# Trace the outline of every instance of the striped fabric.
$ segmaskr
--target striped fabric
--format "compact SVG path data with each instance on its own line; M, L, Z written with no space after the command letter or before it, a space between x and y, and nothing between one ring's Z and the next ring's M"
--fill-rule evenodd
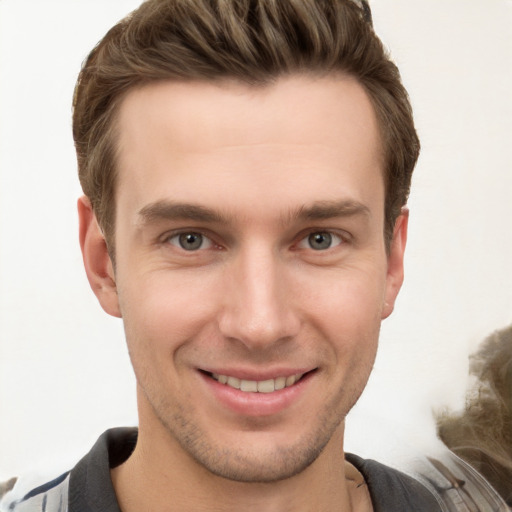
M450 451L446 452L436 458L430 457L417 461L414 470L415 476L435 494L441 506L442 512L508 512L512 510L481 474L468 464Z
M0 512L67 512L68 504L69 472L43 485L32 490L22 498L11 501L8 493L0 503Z

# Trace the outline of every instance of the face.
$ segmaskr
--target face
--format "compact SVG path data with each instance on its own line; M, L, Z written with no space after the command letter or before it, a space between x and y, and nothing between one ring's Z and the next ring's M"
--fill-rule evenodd
M384 189L381 152L375 115L365 92L353 79L337 76L317 79L295 76L260 89L239 84L173 83L151 84L128 94L120 110L119 178L116 199L116 268L114 274L97 225L86 200L81 201L82 245L89 279L106 312L123 318L128 346L139 387L140 438L149 439L163 430L170 447L215 474L238 481L272 481L289 477L310 466L325 450L341 450L343 421L365 386L374 360L381 320L390 313L401 282L406 221L399 219L389 256L384 243Z

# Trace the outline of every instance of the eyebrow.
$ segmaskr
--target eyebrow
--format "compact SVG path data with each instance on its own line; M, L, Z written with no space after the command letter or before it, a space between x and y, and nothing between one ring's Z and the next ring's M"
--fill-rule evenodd
M298 209L295 213L291 215L291 218L296 218L300 220L325 220L334 218L358 216L371 217L371 212L369 208L361 202L353 200L340 200L338 201L321 201L315 202L309 206L304 206Z
M163 220L187 220L199 222L227 224L231 218L205 206L188 203L184 203L162 200L145 206L138 212L141 224L148 224ZM335 218L359 216L370 217L371 213L367 206L357 201L351 200L339 200L337 201L320 201L314 202L310 205L305 205L291 212L282 218L290 221L310 221L325 220Z
M161 220L188 220L211 223L219 223L226 222L226 219L220 214L209 208L198 205L161 200L143 207L139 212L142 223L150 223Z

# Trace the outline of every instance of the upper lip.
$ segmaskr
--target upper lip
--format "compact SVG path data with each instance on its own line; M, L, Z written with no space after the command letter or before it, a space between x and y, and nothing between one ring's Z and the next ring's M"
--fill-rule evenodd
M316 369L313 367L301 367L289 368L291 367L260 370L236 368L227 368L221 367L219 368L198 368L202 371L208 373L228 376L237 378L243 380L262 381L279 378L280 377L288 377L294 375L307 373Z

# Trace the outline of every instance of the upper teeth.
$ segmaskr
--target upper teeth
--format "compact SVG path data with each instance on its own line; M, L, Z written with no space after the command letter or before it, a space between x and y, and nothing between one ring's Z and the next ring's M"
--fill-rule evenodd
M251 392L270 393L291 386L301 378L304 374L298 374L285 377L279 377L262 381L239 379L234 377L213 373L212 377L219 382L240 390L246 392Z

